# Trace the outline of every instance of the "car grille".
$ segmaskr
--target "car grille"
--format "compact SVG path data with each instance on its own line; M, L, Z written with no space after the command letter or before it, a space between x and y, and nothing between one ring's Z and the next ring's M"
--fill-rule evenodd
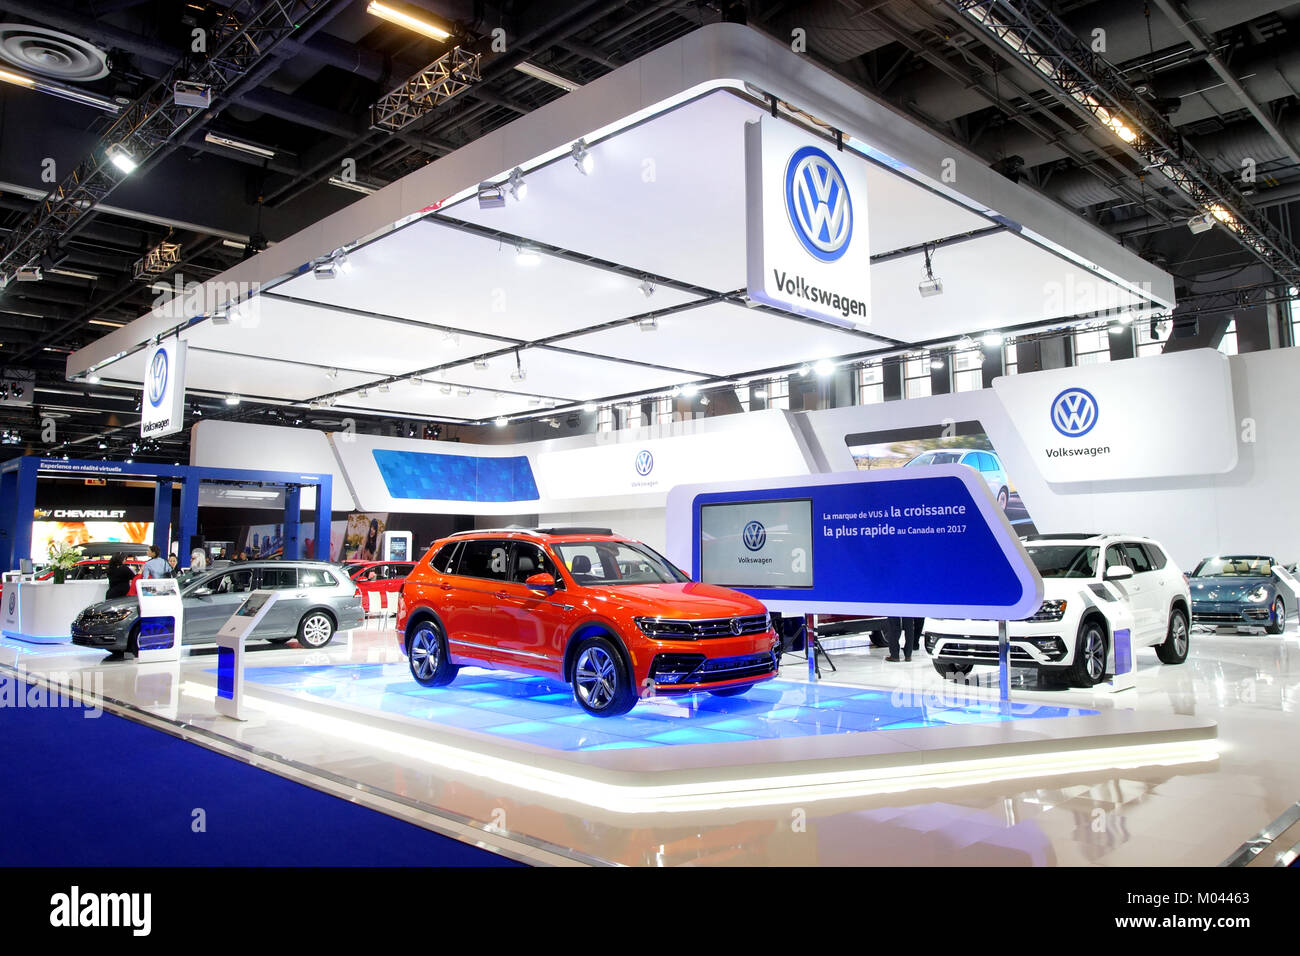
M724 658L704 659L699 655L660 654L654 658L651 668L651 677L663 682L665 689L673 685L710 683L763 675L772 672L777 666L775 654L760 653Z
M1199 610L1194 610L1193 618L1196 623L1238 623L1251 620L1260 621L1268 621L1270 617L1270 609L1266 607L1248 607L1244 608L1228 609L1222 608Z
M92 628L119 624L130 617L122 618L114 612L110 613L94 612L87 608L75 619L75 623L83 627Z
M765 614L733 618L727 618L695 621L691 622L697 637L704 638L737 636L732 629L732 620L738 622L739 635L763 634L769 627L769 617Z
M999 649L996 643L979 643L948 641L938 648L937 654L942 658L954 657L984 662L997 663L999 659ZM1024 649L1013 644L1009 648L1009 661L1013 663L1036 663L1033 657Z
M646 635L659 640L687 640L725 638L766 633L770 626L769 617L765 613L731 618L693 620L672 618L637 618L637 624Z

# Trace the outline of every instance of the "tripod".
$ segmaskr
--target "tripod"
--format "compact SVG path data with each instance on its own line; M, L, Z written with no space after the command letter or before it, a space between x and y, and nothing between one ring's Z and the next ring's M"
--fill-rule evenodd
M823 657L833 672L838 670L830 655L822 645L817 635L814 615L806 615L802 618L782 618L782 654L791 653L799 649L799 638L802 637L804 657L808 662L810 680L822 678L818 656Z

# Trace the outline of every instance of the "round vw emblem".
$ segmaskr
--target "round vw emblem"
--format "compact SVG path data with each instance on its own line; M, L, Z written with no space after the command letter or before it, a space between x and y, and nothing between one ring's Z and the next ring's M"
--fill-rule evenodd
M637 455L635 461L635 468L638 474L643 477L649 475L654 467L654 459L652 453L647 450L642 450Z
M8 613L12 614L14 612L16 599L16 591L12 591L9 598L8 607Z
M764 525L760 522L755 520L747 523L744 527L742 534L742 539L745 547L751 551L758 551L762 549L766 540L766 531Z
M785 177L785 200L791 226L804 248L814 257L825 262L833 262L842 256L847 249L852 234L853 216L851 200L841 170L825 152L814 146L805 146L795 151L788 162Z
M1079 437L1091 431L1099 417L1098 405L1094 397L1084 389L1075 387L1067 389L1058 394L1051 404L1050 414L1052 423L1058 432L1068 437Z
M732 634L736 636L740 636L742 629L742 622L737 618L732 618L729 623L729 629Z
M147 394L151 405L157 407L161 404L165 396L168 376L168 356L165 349L159 349L154 355L148 371L147 384Z

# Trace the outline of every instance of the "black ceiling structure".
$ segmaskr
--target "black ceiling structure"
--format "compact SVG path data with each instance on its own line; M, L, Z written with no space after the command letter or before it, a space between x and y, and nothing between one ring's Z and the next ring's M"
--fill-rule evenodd
M1058 38L1087 45L1141 112L1233 184L1249 214L1288 245L1296 234L1300 179L1300 4L1270 0L1013 0L984 4L962 0L772 0L692 2L681 0L415 0L405 5L450 26L452 39L434 39L371 15L366 0L0 0L0 70L38 81L32 87L0 81L0 274L39 265L40 281L10 280L0 294L0 352L6 372L35 377L33 407L0 406L0 428L14 451L185 460L188 433L144 447L138 439L138 395L64 380L66 354L144 314L158 299L157 283L201 282L361 197L357 189L384 186L565 93L561 87L517 69L533 65L582 85L710 22L740 19L803 52L1020 183L1041 191L1176 276L1180 310L1275 297L1284 276L1224 227L1193 233L1186 223L1199 210L1167 177L1061 96L1061 90L968 16L968 7L1002 7L1060 25ZM397 130L372 127L371 106L455 45L479 55L479 77L460 93ZM142 119L139 169L130 176L92 180L106 132ZM328 426L316 411L246 404L233 408L207 398L191 402L191 415ZM211 90L211 105L169 118L149 105L178 77L202 78ZM422 429L387 417L370 427Z

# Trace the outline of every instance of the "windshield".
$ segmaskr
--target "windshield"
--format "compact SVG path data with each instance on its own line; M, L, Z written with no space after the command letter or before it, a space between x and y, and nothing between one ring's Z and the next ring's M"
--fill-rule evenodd
M1096 576L1098 548L1094 546L1069 546L1057 545L1053 546L1027 547L1027 553L1043 578L1091 578Z
M1190 576L1197 577L1238 576L1245 577L1266 577L1272 575L1272 564L1270 558L1259 556L1225 556L1204 558Z
M959 463L960 457L960 453L954 452L929 452L918 456L907 463L908 466L946 464Z
M685 582L688 578L648 547L628 542L584 542L553 545L553 549L578 585L624 585Z

